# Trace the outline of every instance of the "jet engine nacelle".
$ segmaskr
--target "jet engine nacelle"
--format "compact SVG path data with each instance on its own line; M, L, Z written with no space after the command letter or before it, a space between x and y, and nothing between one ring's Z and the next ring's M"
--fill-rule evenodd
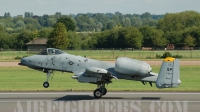
M148 76L152 69L149 64L148 64L145 62L141 61L128 58L122 57L119 58L118 57L115 65L115 71L122 74L133 76Z

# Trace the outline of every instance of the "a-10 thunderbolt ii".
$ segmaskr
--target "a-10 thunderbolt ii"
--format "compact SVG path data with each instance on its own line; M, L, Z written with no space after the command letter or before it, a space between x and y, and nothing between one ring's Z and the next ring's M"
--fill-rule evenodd
M46 88L50 87L49 86L48 80L54 70L65 72L70 72L74 74L73 78L78 80L79 82L86 83L96 84L97 85L97 89L93 92L95 98L100 98L107 93L107 89L105 88L105 84L109 84L111 83L113 78L117 80L122 79L138 81L140 81L145 85L147 81L152 87L152 83L156 83L156 87L159 88L168 88L177 87L180 83L181 85L180 77L179 64L179 60L174 58L168 58L164 59L162 65L158 74L152 72L152 67L151 69L150 65L145 62L137 60L124 57L121 57L117 58L116 63L112 63L100 61L79 56L72 55L65 52L61 50L53 48L47 48L39 53L39 54L27 57L21 59L21 61L18 65L24 65L29 67L33 69L39 70L44 72L47 74L47 78L43 85Z

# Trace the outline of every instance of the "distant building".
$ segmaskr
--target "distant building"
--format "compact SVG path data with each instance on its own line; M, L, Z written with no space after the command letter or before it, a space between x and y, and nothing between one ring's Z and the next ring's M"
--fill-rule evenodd
M27 43L26 42L26 46L27 46L29 51L39 51L45 49L46 49L47 40L49 39L45 38L37 38L39 39L35 39Z

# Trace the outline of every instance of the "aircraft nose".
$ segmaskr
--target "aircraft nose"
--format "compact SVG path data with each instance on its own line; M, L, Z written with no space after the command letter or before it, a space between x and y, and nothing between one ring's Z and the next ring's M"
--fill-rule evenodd
M21 65L26 65L27 59L27 57L23 57L25 58L22 58L20 63L18 64Z

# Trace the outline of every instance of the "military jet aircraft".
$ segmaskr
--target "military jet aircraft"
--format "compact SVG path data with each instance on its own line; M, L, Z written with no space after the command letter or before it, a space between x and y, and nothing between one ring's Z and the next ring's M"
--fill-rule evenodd
M124 57L121 57L117 58L116 63L112 63L100 61L84 57L72 55L65 52L61 50L53 48L47 48L39 53L39 54L27 57L21 59L21 61L18 65L24 65L36 70L39 70L44 72L47 74L47 78L43 85L46 88L50 87L49 86L48 80L54 70L65 72L70 72L74 74L73 79L77 79L79 82L86 83L96 84L97 85L97 89L93 92L95 98L100 98L107 93L107 88L106 90L105 84L109 84L112 83L113 78L117 80L122 79L138 81L140 81L145 85L147 81L152 87L152 83L156 83L156 87L159 88L167 88L176 87L180 84L181 84L180 78L179 65L179 60L174 58L168 58L164 59L160 70L159 74L152 72L152 69L148 63L141 61Z

